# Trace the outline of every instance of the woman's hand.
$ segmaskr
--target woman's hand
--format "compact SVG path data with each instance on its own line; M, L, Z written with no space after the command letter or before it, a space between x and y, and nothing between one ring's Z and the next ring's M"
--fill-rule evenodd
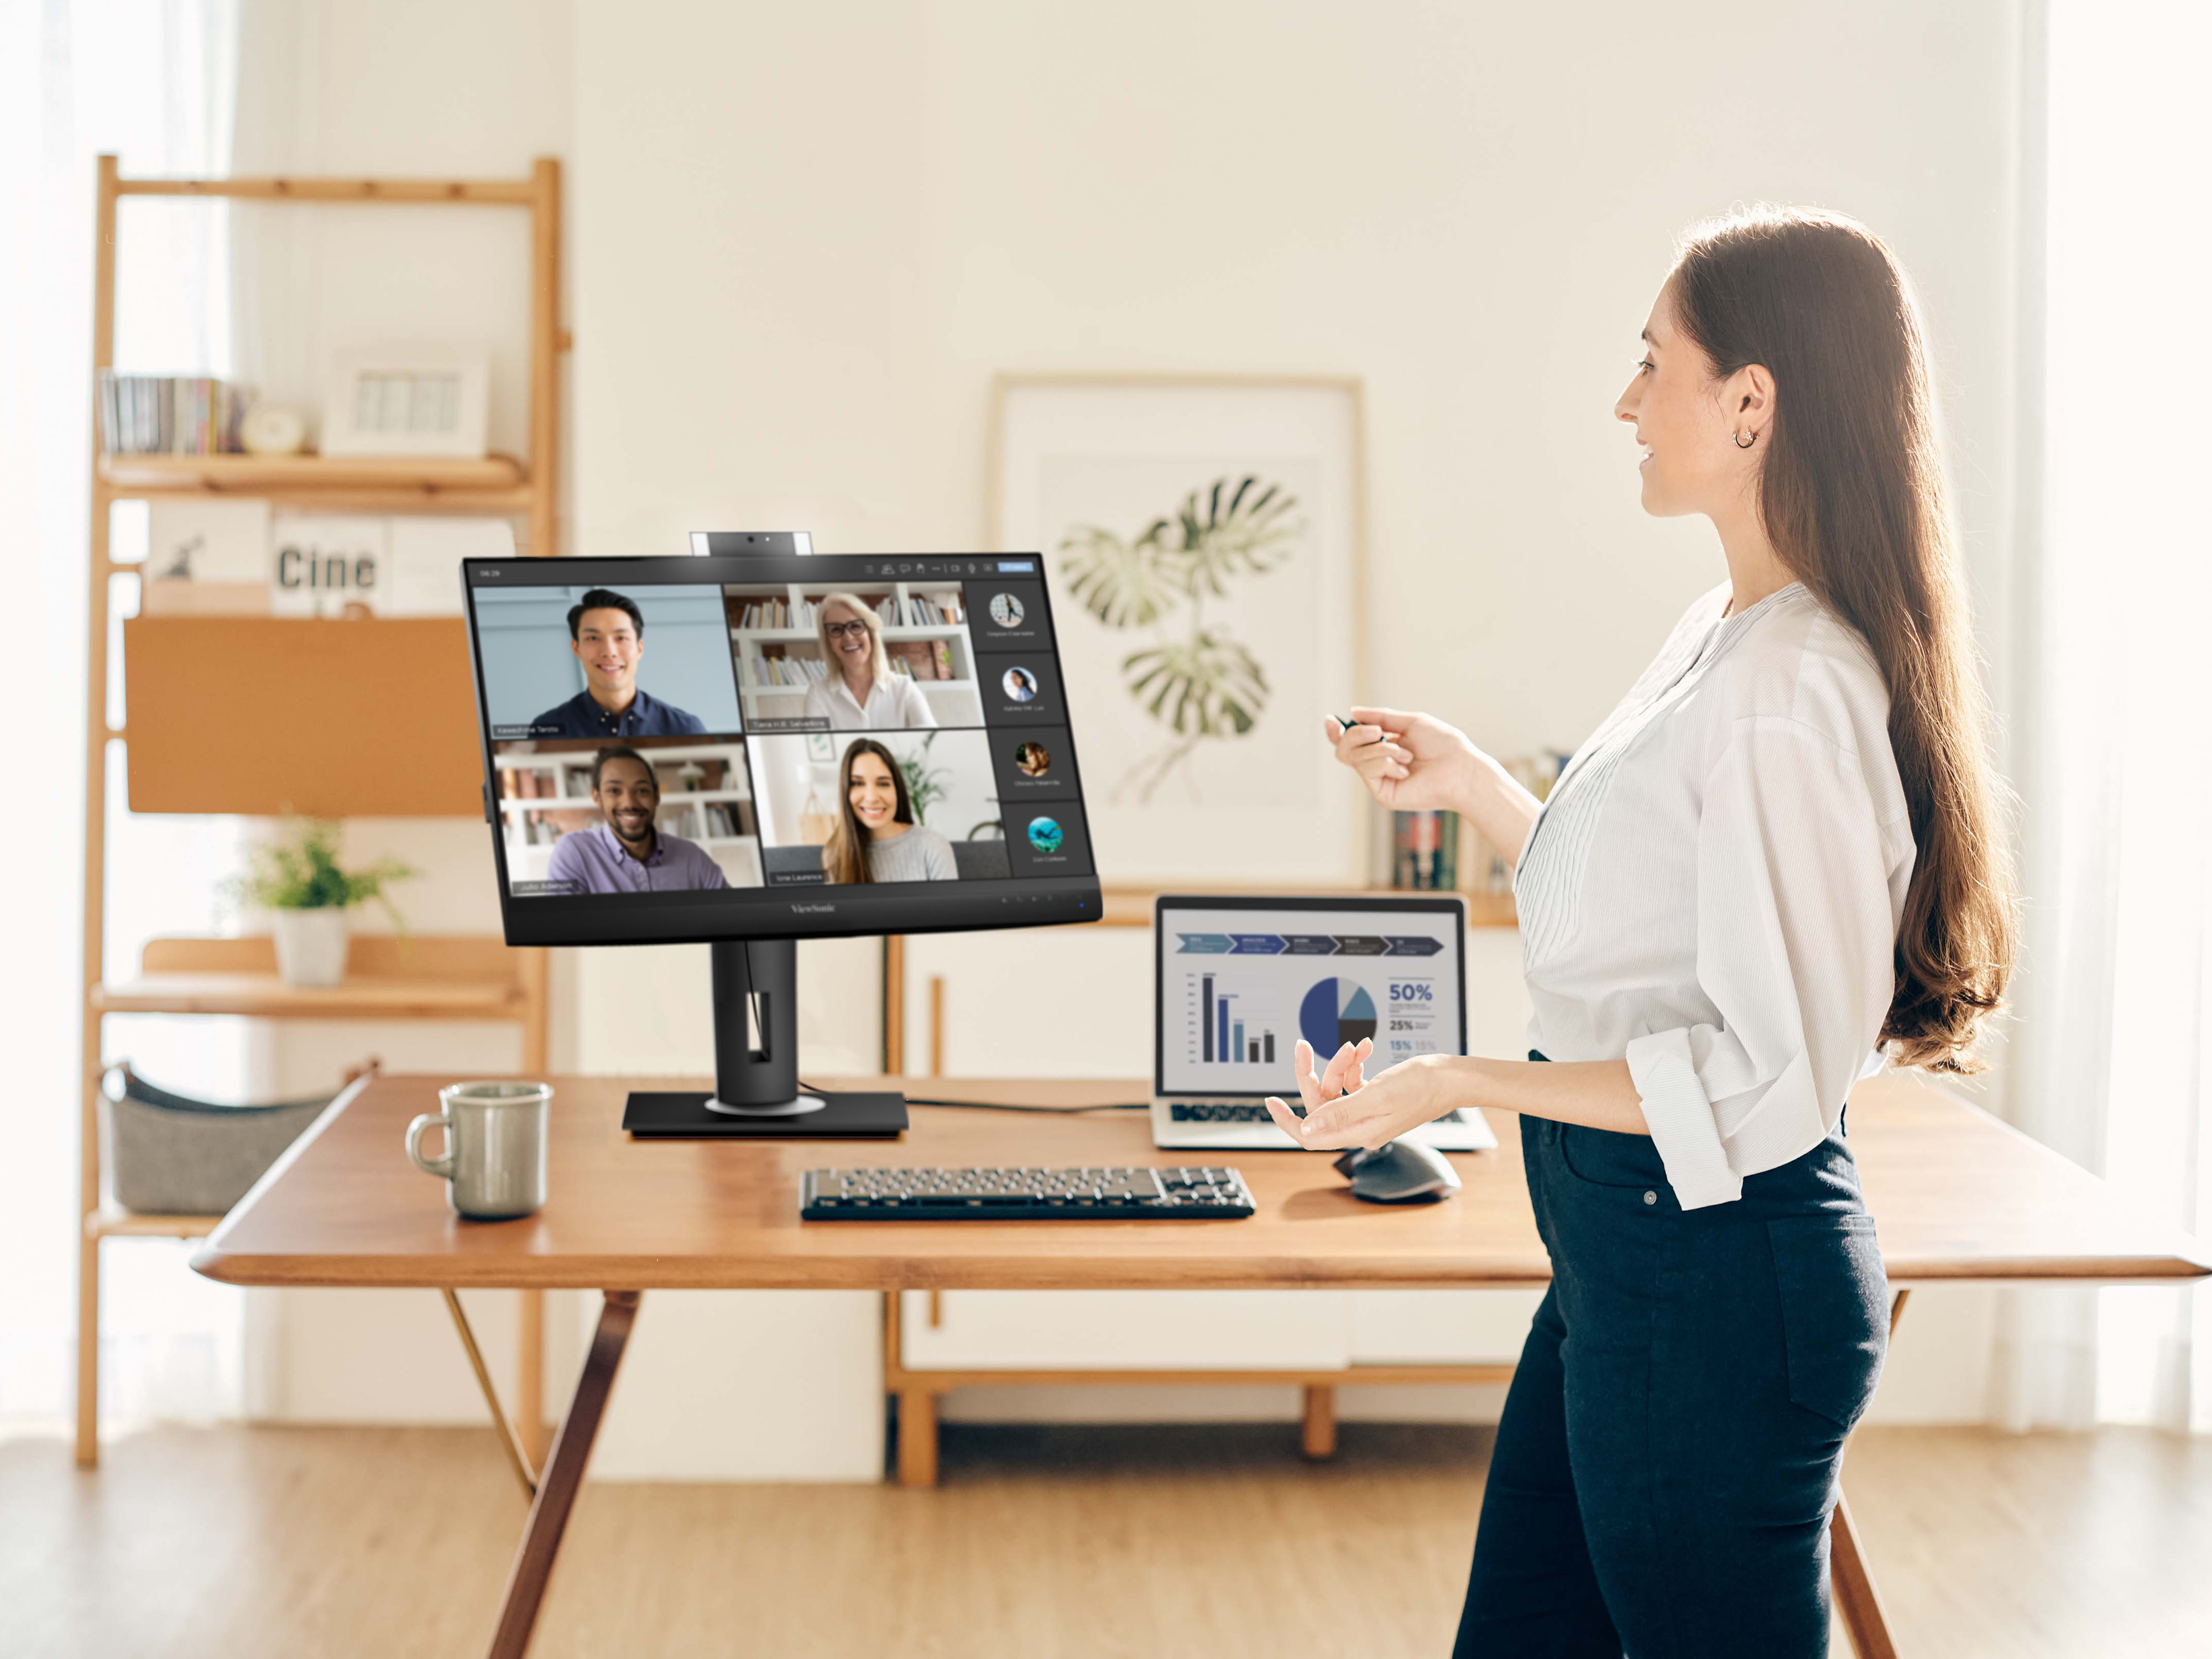
M1302 1121L1280 1098L1269 1097L1265 1103L1273 1121L1308 1151L1380 1146L1458 1105L1444 1064L1450 1057L1430 1055L1403 1061L1367 1079L1363 1063L1372 1052L1372 1039L1341 1048L1316 1077L1313 1048L1302 1039L1294 1050L1294 1073L1307 1114Z
M1392 810L1468 810L1486 758L1462 732L1430 715L1376 708L1355 707L1351 713L1358 724L1345 729L1333 718L1325 718L1325 730L1340 761L1357 772L1377 800Z

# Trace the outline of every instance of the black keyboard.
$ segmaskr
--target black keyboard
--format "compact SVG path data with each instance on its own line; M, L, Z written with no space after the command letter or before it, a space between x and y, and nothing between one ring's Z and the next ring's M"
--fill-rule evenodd
M1264 1103L1243 1102L1209 1103L1176 1101L1169 1104L1171 1122L1273 1122ZM1465 1122L1461 1109L1455 1109L1437 1118L1437 1122L1457 1125ZM1289 1103L1289 1109L1295 1115L1303 1118L1305 1109L1301 1103Z
M1241 1218L1254 1215L1256 1206L1239 1171L1234 1168L1120 1166L1083 1168L886 1168L808 1170L801 1179L801 1218L814 1220L1012 1219L1090 1218Z

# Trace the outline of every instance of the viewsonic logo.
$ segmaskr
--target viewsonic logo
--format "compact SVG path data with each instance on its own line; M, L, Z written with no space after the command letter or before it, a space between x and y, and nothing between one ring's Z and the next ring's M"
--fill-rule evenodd
M793 903L789 907L794 914L835 914L837 908L836 904L826 902Z

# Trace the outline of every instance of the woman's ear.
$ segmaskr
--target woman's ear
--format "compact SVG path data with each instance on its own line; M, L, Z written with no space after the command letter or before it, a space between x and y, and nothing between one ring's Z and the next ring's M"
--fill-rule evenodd
M1722 390L1722 410L1737 447L1747 450L1754 448L1771 426L1776 406L1776 388L1772 375L1763 365L1753 363L1729 376Z

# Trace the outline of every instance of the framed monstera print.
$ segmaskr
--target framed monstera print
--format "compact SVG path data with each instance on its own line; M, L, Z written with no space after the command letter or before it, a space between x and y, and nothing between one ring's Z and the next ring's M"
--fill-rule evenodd
M1045 562L1098 872L1107 885L1360 886L1366 883L1372 809L1366 792L1333 759L1322 735L1324 718L1366 697L1361 385L1354 379L1003 374L994 382L988 514L997 550L1035 552Z

